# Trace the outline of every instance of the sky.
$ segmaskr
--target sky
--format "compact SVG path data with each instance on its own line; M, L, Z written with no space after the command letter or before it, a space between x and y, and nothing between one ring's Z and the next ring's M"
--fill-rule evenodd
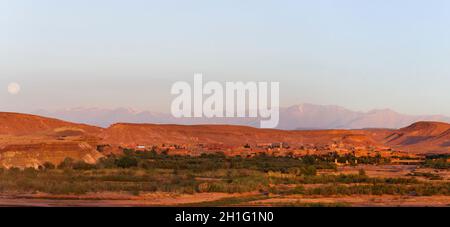
M170 95L170 86L180 80L192 83L194 73L202 73L207 81L280 81L280 102L282 106L305 103L340 105L354 110L367 111L372 109L387 108L410 114L450 114L450 0L291 0L226 0L166 0L162 1L142 0L85 0L69 1L47 0L0 0L0 111L27 111L76 107L90 107L109 108L124 107L168 113L174 96ZM13 82L19 84L21 89L16 95L8 93L8 85Z

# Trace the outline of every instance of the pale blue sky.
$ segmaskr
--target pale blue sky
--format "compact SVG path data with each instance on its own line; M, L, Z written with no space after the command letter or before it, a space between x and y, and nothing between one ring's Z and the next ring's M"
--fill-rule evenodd
M374 108L391 108L400 112L414 114L450 114L450 0L295 0L291 1L235 0L220 1L208 0L147 1L131 0L79 0L75 1L45 0L0 0L0 89L0 110L25 111L40 108L48 109L83 106L90 107L127 107L168 112L172 97L169 92L171 84L178 80L192 81L194 73L203 73L206 80L281 81L281 104L285 106L305 102L320 104L333 104L364 111ZM6 92L7 84L14 81L23 86L20 94L13 96Z

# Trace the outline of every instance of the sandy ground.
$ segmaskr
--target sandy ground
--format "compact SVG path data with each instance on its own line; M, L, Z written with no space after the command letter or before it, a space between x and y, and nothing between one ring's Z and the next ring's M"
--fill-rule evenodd
M256 193L233 194L219 193L176 194L162 193L154 193L137 196L133 196L114 193L100 193L98 194L90 194L82 196L52 196L43 194L35 195L7 196L0 196L0 206L6 206L11 207L15 206L22 207L47 207L51 206L62 207L136 207L175 206L180 206L213 201L230 198L254 196ZM413 207L423 207L427 206L438 207L446 207L450 206L450 196L394 196L390 195L376 196L371 195L353 196L329 196L331 197L315 196L289 195L287 196L276 196L258 200L230 205L233 206L301 206L307 204L338 204L347 206L366 207L394 207L398 206Z
M12 195L4 195L0 196L0 206L10 206L31 207L36 206L40 207L55 206L74 207L78 206L87 207L118 207L161 206L174 206L207 202L209 202L229 198L244 197L254 195L255 193L232 194L222 193L208 193L186 194L160 193L150 193L134 196L128 194L112 193L93 193L79 196L69 195L50 195L46 194Z
M277 206L296 205L320 203L321 204L334 204L338 203L350 206L361 207L396 207L400 206L409 207L423 207L427 206L434 207L446 207L450 206L450 196L432 196L428 197L424 196L394 196L390 195L376 196L369 195L355 196L344 196L328 197L314 196L310 197L297 195L288 196L254 201L248 203L248 205L261 206Z

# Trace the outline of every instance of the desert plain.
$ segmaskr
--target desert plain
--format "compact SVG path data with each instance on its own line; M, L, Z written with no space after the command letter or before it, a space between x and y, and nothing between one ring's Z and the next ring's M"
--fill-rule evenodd
M118 123L105 128L73 123L32 115L13 113L0 113L0 206L223 206L437 206L450 206L450 124L436 122L418 122L400 129L318 130L278 130L226 125L166 125Z

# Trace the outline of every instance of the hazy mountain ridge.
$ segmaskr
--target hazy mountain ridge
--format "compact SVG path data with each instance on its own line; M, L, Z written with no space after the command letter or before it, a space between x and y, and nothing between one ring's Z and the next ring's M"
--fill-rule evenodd
M419 121L437 121L450 123L450 117L439 115L411 115L401 114L389 109L378 109L367 112L352 111L343 107L330 105L301 104L280 109L280 120L278 129L292 130L297 129L351 129L374 128L402 128ZM178 124L192 125L199 124L220 124L241 125L258 127L260 118L175 118L171 115L166 113L159 113L148 111L137 111L125 108L110 109L90 108L74 108L54 111L39 110L32 113L44 116L52 117L68 121L93 125L105 128L115 123L123 122L134 123Z

